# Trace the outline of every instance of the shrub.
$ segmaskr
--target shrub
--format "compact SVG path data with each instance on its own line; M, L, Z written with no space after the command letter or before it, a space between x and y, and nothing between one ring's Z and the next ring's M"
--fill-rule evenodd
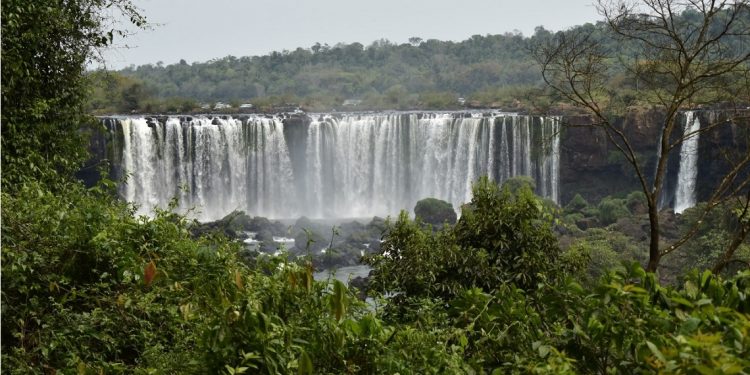
M580 213L589 206L588 202L579 194L576 194L571 200L565 207L565 213Z
M598 206L598 218L603 225L608 225L616 222L619 218L629 216L630 212L627 207L625 199L621 199L609 197L605 197L600 202Z
M642 191L633 191L627 195L626 200L626 206L631 213L647 212L647 201L645 196Z
M82 371L111 373L141 371L192 372L198 367L190 360L199 354L193 350L203 328L201 316L212 310L207 307L221 302L221 291L229 290L234 272L242 272L243 266L236 260L237 246L219 238L193 240L188 230L188 219L160 210L153 220L133 215L133 208L116 200L103 185L87 191L78 183L67 184L64 196L54 194L38 183L26 182L12 197L3 191L2 232L4 244L2 253L3 345L3 371L25 373L39 369L78 369Z
M542 202L530 192L528 185L522 185L514 196L506 187L501 191L497 185L483 177L474 185L472 201L463 207L461 220L453 227L444 229L433 235L412 222L403 211L397 221L389 226L378 254L368 258L368 263L377 269L372 286L382 291L402 292L404 297L430 297L451 298L462 289L476 287L488 292L507 282L525 289L535 288L537 282L550 274L560 251L551 228L551 216L545 211Z
M522 288L534 288L540 277L552 276L546 273L553 267L560 252L556 238L551 230L552 216L545 208L540 199L535 196L528 184L522 184L515 190L510 190L509 185L505 185L502 191L493 183L483 176L474 186L472 202L463 209L461 218L454 229L457 243L464 249L484 250L487 254L487 260L497 272L498 281L511 282Z
M433 198L426 198L417 202L414 211L416 217L426 223L437 225L446 223L451 224L455 224L457 219L456 213L451 204L445 201Z
M598 241L590 242L585 239L572 245L568 251L576 251L585 254L588 259L585 269L586 273L586 277L581 279L588 280L598 280L602 275L606 274L609 270L621 269L621 265L623 258L620 253L614 251L611 245L606 241Z
M511 194L515 194L520 190L525 188L533 192L536 188L536 184L534 179L528 176L518 176L512 177L504 181L502 185L502 189L507 189Z

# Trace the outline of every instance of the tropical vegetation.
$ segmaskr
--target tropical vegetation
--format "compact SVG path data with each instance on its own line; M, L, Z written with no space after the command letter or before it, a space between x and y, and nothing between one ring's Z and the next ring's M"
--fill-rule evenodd
M607 232L627 212L637 212L643 196L613 197L595 207L578 198L562 210L534 195L526 182L499 187L485 178L478 181L457 222L433 228L403 213L384 225L380 250L364 259L373 269L365 300L339 280L315 281L310 257L246 257L242 244L168 209L155 211L153 217L137 216L133 205L117 198L114 182L104 179L89 189L74 177L86 155L81 126L91 122L85 104L89 87L84 64L120 34L102 14L116 8L138 27L146 22L129 0L2 1L2 344L2 371L11 374L42 373L195 373L330 374L353 373L447 374L504 373L673 373L736 374L750 372L750 270L724 270L721 275L704 270L688 272L667 284L635 262L600 263ZM711 250L722 247L733 224L717 212L711 219L723 224L703 229L692 247L706 255L685 260L692 267L703 267L717 255ZM607 225L571 246L561 246L557 233L594 217ZM732 215L738 206L730 205L723 212Z

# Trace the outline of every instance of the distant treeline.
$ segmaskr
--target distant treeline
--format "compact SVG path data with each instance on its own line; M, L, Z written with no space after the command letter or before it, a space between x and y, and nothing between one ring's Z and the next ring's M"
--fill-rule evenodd
M176 64L166 65L159 63L126 68L117 72L96 73L101 82L92 104L95 110L147 110L149 105L170 107L164 109L184 110L199 103L212 104L218 102L233 104L252 103L259 107L289 103L317 109L339 108L348 99L362 100L357 107L377 108L446 108L459 106L458 97L465 97L470 104L505 106L513 105L511 98L515 92L522 92L542 84L539 70L528 51L538 39L551 37L551 33L539 26L532 37L515 34L475 36L461 42L441 41L432 39L410 38L409 43L397 44L382 39L367 46L359 43L330 45L315 44L311 47L273 53L264 56L240 57L229 56L203 63L189 64L183 60Z
M178 112L205 111L219 102L230 104L236 110L242 103L252 103L255 110L272 110L276 107L291 104L310 110L355 109L450 109L466 106L518 109L539 108L556 102L556 98L543 95L543 83L539 67L531 51L555 35L539 25L532 36L526 37L519 33L508 33L500 35L475 35L461 42L426 40L417 37L409 38L409 43L397 44L383 39L366 46L359 43L330 45L317 43L311 47L250 57L229 56L202 63L189 64L184 60L167 66L162 63L128 67L117 72L97 72L93 74L97 83L90 109L96 112ZM600 23L577 26L572 31L592 32L603 48L629 59L648 59L632 51L628 44L607 33L605 25ZM637 90L637 82L631 82L623 72L612 71L611 87L620 90ZM691 14L683 14L684 19L689 22Z

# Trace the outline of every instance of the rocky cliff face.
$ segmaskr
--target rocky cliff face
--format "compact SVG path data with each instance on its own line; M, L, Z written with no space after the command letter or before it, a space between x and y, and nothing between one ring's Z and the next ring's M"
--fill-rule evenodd
M713 191L714 186L732 169L738 160L746 156L750 150L750 108L743 111L735 112L703 111L699 113L702 127L715 126L712 130L702 134L699 142L698 175L698 183L696 187L698 201L704 201L708 199ZM736 183L748 178L750 174L750 166L746 165L735 179Z
M608 195L640 190L640 186L635 173L615 145L609 141L604 130L596 126L589 116L570 116L565 118L566 125L562 133L560 170L561 176L561 202L565 204L578 192L591 202ZM699 110L694 112L701 124L701 129L712 128L708 131L700 134L698 145L697 201L708 199L716 184L732 168L732 160L737 160L750 150L748 143L750 128L750 111L746 110L738 112ZM634 110L615 122L615 126L622 130L644 165L644 173L651 179L656 170L656 156L661 135L660 125L663 121L663 113L651 110ZM680 145L671 152L667 168L667 176L664 188L663 204L668 207L674 199L674 191L680 166ZM684 117L674 133L671 142L682 137ZM750 168L745 168L745 176Z
M592 118L587 116L566 116L561 142L561 186L562 202L567 202L578 192L590 201L596 201L605 196L639 189L637 176L620 151L608 138L606 132L595 124ZM628 138L637 153L647 161L646 170L653 170L659 134L658 124L663 120L657 111L632 111L623 118L617 120L615 124Z

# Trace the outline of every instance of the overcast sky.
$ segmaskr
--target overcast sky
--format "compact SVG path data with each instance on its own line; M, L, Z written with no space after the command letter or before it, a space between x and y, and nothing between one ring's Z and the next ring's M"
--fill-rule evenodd
M382 38L398 43L405 43L409 37L459 41L476 34L500 34L517 30L528 36L539 25L554 31L589 22L600 19L590 0L368 0L134 0L150 22L156 24L152 30L140 31L123 42L130 48L117 48L106 53L107 67L117 69L130 65L162 62L169 65L183 59L189 62L201 62L230 55L239 56L263 55L273 51L292 50L298 47L308 48L317 42L330 44L359 42L365 45Z

